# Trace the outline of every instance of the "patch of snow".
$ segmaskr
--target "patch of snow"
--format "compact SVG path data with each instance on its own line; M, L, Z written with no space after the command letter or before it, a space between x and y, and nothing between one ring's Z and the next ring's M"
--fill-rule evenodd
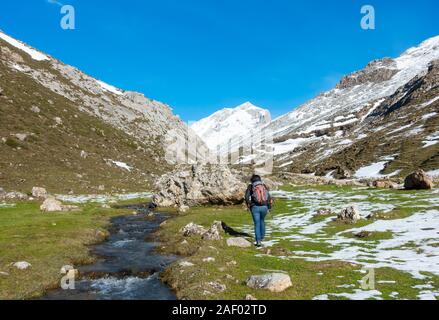
M65 202L81 204L86 203L106 203L122 201L128 200L139 199L146 199L151 197L153 193L145 192L141 192L137 193L118 194L112 195L56 195L56 199Z
M384 170L387 163L388 162L378 162L359 169L355 174L356 177L361 178L377 178L382 177L384 176L379 173Z
M439 177L439 169L435 170L427 172L427 176L428 175L432 177Z
M26 53L33 59L37 61L40 61L49 60L49 57L36 50L13 38L1 32L0 33L0 38L9 43L9 44Z
M97 82L101 87L103 89L106 91L113 93L117 95L122 95L123 93L123 92L115 87L104 82L99 80L96 80Z
M430 105L439 100L439 96L436 97L427 102L420 105L419 107L422 108L426 107Z
M0 203L0 208L12 208L16 206L16 204L2 203Z
M373 299L378 300L382 300L382 293L376 290L365 291L363 290L357 289L352 293L330 294L326 294L318 296L313 298L313 300L329 300L330 296L335 297L348 298L346 299L353 300L368 300Z
M24 72L25 70L24 68L17 64L12 64L12 68L20 72Z
M422 120L427 120L431 118L436 116L437 115L439 114L436 112L431 113L427 114L422 117Z
M111 160L109 160L110 162L120 168L124 169L128 171L130 171L134 168L132 167L127 164L123 162Z

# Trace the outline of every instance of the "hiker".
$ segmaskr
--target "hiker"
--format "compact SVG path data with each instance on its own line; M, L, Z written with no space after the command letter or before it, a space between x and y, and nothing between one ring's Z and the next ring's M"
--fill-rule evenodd
M245 199L247 206L248 210L252 213L253 220L255 225L255 232L256 246L261 247L264 239L266 230L265 227L265 219L272 207L272 199L268 189L266 185L262 182L262 178L258 175L253 175L251 179L251 183L248 187L246 192Z

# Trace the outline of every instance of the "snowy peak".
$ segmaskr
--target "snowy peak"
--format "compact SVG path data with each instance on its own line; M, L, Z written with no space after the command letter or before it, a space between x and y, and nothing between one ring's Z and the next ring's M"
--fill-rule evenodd
M246 102L234 108L228 108L221 110L206 118L194 123L191 127L206 143L210 149L215 150L220 146L227 144L228 141L234 137L245 136L250 132L259 129L263 127L271 122L271 116L269 111L256 106L249 102Z

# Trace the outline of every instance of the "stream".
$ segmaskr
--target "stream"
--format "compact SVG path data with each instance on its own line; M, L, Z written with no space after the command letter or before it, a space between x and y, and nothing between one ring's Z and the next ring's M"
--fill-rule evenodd
M164 256L155 252L155 248L160 244L153 239L152 235L169 216L161 214L156 214L152 217L146 217L150 211L146 205L123 207L138 211L138 215L114 217L111 222L110 236L105 242L93 247L91 252L99 258L94 264L78 267L80 279L76 280L74 290L68 290L58 289L50 292L42 299L47 300L176 300L175 294L159 279L159 274L169 265L178 259L174 256Z

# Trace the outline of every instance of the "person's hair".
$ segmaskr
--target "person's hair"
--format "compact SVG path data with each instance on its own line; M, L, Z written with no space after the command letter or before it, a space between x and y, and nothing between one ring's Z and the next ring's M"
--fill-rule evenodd
M251 178L251 183L259 182L263 180L262 179L261 176L257 175L253 175Z

